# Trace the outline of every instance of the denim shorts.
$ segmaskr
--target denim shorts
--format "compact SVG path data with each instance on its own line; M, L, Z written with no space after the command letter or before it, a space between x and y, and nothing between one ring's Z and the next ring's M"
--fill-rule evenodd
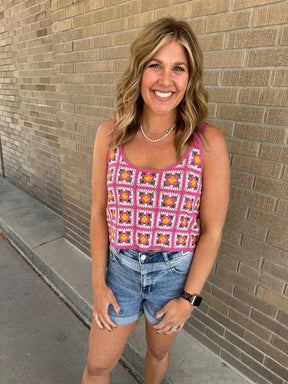
M163 307L170 300L181 296L190 267L193 257L193 252L186 252L182 251L176 252L154 251L148 251L144 252L136 250L126 249L117 249L110 245L106 276L106 283L112 290L122 310L122 315L119 315L114 309L112 305L109 306L108 312L111 319L118 325L122 325L131 323L139 319L143 312L150 323L155 324L160 322L161 318L154 319L153 315Z

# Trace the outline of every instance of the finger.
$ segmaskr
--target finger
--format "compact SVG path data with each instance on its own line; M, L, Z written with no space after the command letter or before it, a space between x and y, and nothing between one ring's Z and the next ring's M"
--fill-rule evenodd
M95 313L94 314L94 319L96 323L101 330L103 330L103 326L99 319L98 315Z
M157 319L163 317L165 314L166 313L165 306L162 308L154 314L153 313L153 317Z
M113 300L112 298L111 303L115 311L116 312L120 315L122 315L122 311L120 306L117 301L114 295L113 296Z
M113 322L108 314L104 315L106 316L101 316L100 320L103 325L103 327L107 329L110 333L114 328L117 328L117 325Z

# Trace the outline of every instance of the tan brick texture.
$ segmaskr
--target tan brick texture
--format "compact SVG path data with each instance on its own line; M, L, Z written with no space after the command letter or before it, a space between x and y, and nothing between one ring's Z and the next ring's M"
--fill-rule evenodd
M287 379L288 269L287 265L288 247L288 167L287 163L288 121L288 9L286 0L158 0L37 0L5 0L0 6L0 139L3 161L0 167L0 174L41 201L64 217L66 238L89 255L89 227L91 203L91 172L93 145L97 128L105 119L111 118L114 104L115 80L126 67L130 44L142 26L162 16L172 16L185 19L195 31L204 53L204 80L210 95L209 122L220 128L226 138L231 162L231 189L229 209L217 262L203 290L204 303L188 321L185 328L215 353L254 382L260 384L285 384Z

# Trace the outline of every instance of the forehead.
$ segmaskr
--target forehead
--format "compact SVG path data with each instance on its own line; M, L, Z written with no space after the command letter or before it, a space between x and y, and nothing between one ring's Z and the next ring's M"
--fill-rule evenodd
M178 42L174 41L165 44L157 51L153 57L153 58L162 60L163 59L169 59L169 61L182 62L187 64L188 63L186 51L184 47Z

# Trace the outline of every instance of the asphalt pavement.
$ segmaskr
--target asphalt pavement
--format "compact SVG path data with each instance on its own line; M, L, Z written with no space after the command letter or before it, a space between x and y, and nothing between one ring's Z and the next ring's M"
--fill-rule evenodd
M89 330L74 314L66 305L27 263L0 232L0 378L0 384L80 384L83 370L85 366L87 357ZM132 384L137 382L132 377L119 363L113 375L112 383L123 384Z

